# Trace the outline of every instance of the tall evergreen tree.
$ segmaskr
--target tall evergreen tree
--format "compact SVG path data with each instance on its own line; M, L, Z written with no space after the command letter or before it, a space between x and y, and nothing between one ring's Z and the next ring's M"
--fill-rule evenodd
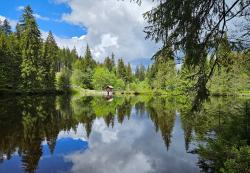
M38 26L33 15L33 12L30 6L26 6L28 7L25 7L24 12L22 18L20 22L20 27L22 28L21 33L21 46L22 56L21 69L22 83L22 87L26 89L38 88L39 86L39 82L42 78L38 76L39 72L39 64L40 64L39 60L40 56L41 40L41 34L38 28Z
M104 66L111 72L113 70L113 66L112 59L111 59L108 57L106 57L104 61Z
M88 68L92 69L96 66L96 62L94 60L92 56L91 51L89 47L89 45L87 45L85 53L84 58L86 69Z
M132 82L132 76L133 78L132 69L130 63L128 63L127 70L127 81L128 83Z
M16 28L16 32L15 33L18 39L19 38L20 38L22 30L22 28L20 24L18 23L17 22Z
M118 61L117 70L117 76L125 82L127 81L127 74L125 65L123 59L119 59Z
M84 87L84 88L93 89L92 81L94 70L95 66L96 68L96 63L92 56L91 51L89 47L89 45L87 45L85 53L83 60L83 65L80 60L78 63L78 64L80 68L80 69L83 73L84 75L82 77L82 81L83 79L82 83Z
M145 79L146 75L146 71L144 66L142 65L137 65L136 68L135 72L135 76L139 81L143 81Z
M113 52L111 55L111 58L112 66L115 67L115 56Z
M19 44L14 34L11 33L11 28L8 24L8 20L4 20L6 21L1 25L0 34L0 88L8 88L15 89L18 87L19 83L20 75L19 71L20 61L20 57Z
M42 77L43 77L42 81L43 87L48 88L54 88L55 79L56 67L56 63L58 55L58 48L55 40L51 31L50 31L46 40L43 46L42 57L41 66L43 67L41 71L40 72Z
M6 34L7 35L9 35L12 31L11 32L11 27L7 19L3 19L5 20L2 22L0 20L0 32L2 32Z
M7 39L6 35L2 32L0 32L0 88L5 88L8 83L8 78L10 77L8 72L10 71L9 66L8 55L6 49L7 51Z

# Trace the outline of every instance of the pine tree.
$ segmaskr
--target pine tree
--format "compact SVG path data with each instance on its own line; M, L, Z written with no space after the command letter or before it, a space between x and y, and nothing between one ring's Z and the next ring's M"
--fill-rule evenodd
M42 77L38 76L39 72L39 64L40 64L39 60L40 56L41 40L41 34L38 28L38 26L33 15L33 12L30 6L26 6L28 7L25 7L24 12L22 18L20 22L20 27L22 28L21 33L21 43L22 59L21 66L22 86L24 89L28 89L39 88L39 82L41 78Z

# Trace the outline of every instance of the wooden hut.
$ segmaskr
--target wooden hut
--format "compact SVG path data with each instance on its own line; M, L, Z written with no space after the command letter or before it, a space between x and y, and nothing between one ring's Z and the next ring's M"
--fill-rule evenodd
M113 95L113 87L111 85L107 85L105 88L106 91L108 96L111 95Z

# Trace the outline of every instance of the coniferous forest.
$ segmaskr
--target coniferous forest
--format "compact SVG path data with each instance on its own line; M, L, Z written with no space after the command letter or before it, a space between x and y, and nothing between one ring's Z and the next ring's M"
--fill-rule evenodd
M0 38L1 69L0 84L1 91L28 92L44 92L65 91L71 88L79 88L94 90L101 90L108 85L113 85L116 91L131 93L154 93L163 94L169 93L180 94L190 92L192 93L192 87L196 85L197 77L195 74L199 73L199 68L193 68L184 62L180 69L176 69L176 59L169 49L168 54L158 53L153 57L153 63L147 67L143 65L137 65L133 70L130 63L126 64L123 58L116 58L114 54L105 58L104 63L97 62L91 53L91 48L87 45L84 56L78 55L76 49L59 48L50 30L46 39L41 39L41 33L30 6L28 6L24 9L20 20L15 28L11 28L8 20L1 21ZM221 57L217 62L218 66L214 68L213 75L207 85L210 93L218 95L227 95L248 94L250 89L249 50L245 49L240 51L235 51L231 46L225 33L220 41L218 48L216 52L216 57ZM203 70L208 71L215 61L210 59L208 54ZM185 62L188 59L179 59L179 61Z

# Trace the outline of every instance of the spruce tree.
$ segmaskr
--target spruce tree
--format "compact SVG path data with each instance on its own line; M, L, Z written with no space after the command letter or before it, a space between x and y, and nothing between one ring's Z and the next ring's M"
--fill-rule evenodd
M39 57L40 59L41 38L41 34L38 28L38 26L33 15L33 12L30 6L26 6L28 7L25 7L23 15L21 21L20 20L21 36L20 40L22 55L21 70L22 82L22 86L24 89L28 89L39 88L39 82L42 78L37 74L39 74L40 62Z
M5 88L8 83L9 74L8 72L10 71L9 67L9 63L7 53L7 46L6 42L7 44L7 39L5 34L1 31L0 34L0 88Z
M20 77L20 57L19 42L14 33L12 33L11 28L7 19L5 19L2 23L0 20L0 88L17 89L19 85Z
M144 66L142 65L137 65L136 68L135 72L135 76L139 81L143 81L144 80L146 76L146 72L144 71L146 71Z
M46 88L54 88L55 79L56 67L56 63L58 55L58 48L55 40L51 31L50 31L46 40L43 46L42 56L41 65L43 67L40 72L42 77L42 86Z
M104 61L104 65L109 71L110 73L113 69L113 65L112 60L108 57L106 57Z
M92 56L91 51L89 47L89 45L87 45L84 58L86 69L88 68L93 69L94 69L95 65L96 67L96 62L94 60Z
M2 23L0 20L0 32L2 32L6 34L7 35L11 34L12 30L11 32L11 27L7 19L5 19Z
M128 83L132 82L132 77L133 73L132 75L132 69L130 63L128 63L127 70L127 81Z
M123 59L122 58L118 60L117 71L117 76L125 82L127 81L127 74L125 65Z
M113 69L115 68L115 56L113 52L111 55L111 61Z
M135 71L135 76L138 80L139 79L140 73L139 65L137 65Z
M84 73L83 80L83 85L84 87L89 89L93 89L92 82L91 83L93 76L95 66L96 68L96 63L93 58L91 52L91 51L88 45L87 45L85 53L83 60L83 66L80 70Z
M12 89L16 89L19 88L21 79L20 68L21 59L21 55L19 41L14 33L11 33L8 37L8 60L10 64L10 84Z

